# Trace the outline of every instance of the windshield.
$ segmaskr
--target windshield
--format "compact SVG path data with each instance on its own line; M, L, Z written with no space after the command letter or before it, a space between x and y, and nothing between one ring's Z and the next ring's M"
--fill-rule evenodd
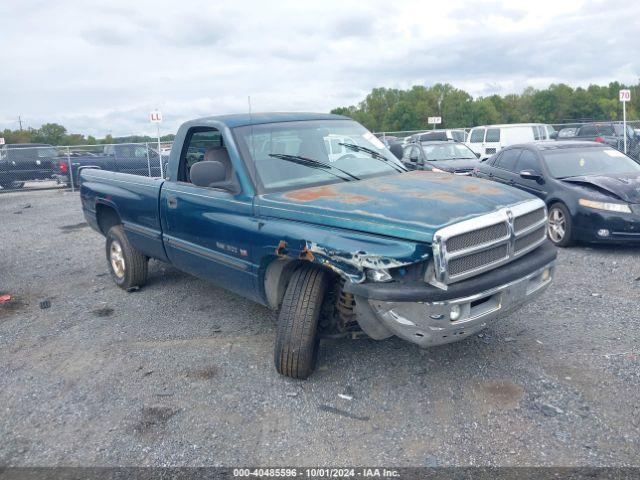
M56 150L52 147L42 147L37 149L37 156L41 158L49 158L56 157L58 154Z
M478 159L470 149L463 145L458 143L448 143L446 144L424 145L422 146L427 161L433 161L457 159Z
M613 125L599 125L597 126L598 134L601 135L613 136L617 134L616 133Z
M388 151L382 142L362 126L354 121L348 120L312 120L305 121L272 123L238 127L234 131L242 155L255 166L255 170L250 167L265 191L275 191L302 187L315 184L340 181L331 170L310 167L303 162L293 163L281 157L296 156L306 159L326 163L359 178L397 173L397 168L403 168L394 155ZM347 147L348 145L368 149L372 152ZM384 158L376 158L379 154Z
M623 136L624 126L621 124L614 124L614 127L616 136ZM632 137L634 136L634 132L632 128L628 125L627 126L627 135L628 137Z
M561 150L544 152L545 162L552 176L556 178L562 178L598 174L610 174L634 172L640 172L640 165L620 151L610 148L589 148L587 149L581 149Z

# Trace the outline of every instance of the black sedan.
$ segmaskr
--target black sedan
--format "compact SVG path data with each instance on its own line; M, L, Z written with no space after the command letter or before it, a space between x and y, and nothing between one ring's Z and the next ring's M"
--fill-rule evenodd
M540 142L510 146L480 164L474 171L475 176L501 182L527 191L546 201L549 212L548 233L552 242L559 246L567 246L576 241L597 242L640 242L640 164L616 149L594 142L567 141L563 142Z
M405 145L401 161L410 169L415 170L425 170L442 171L465 175L469 175L479 163L478 159L475 153L464 144L452 141L431 141L427 142L415 143Z

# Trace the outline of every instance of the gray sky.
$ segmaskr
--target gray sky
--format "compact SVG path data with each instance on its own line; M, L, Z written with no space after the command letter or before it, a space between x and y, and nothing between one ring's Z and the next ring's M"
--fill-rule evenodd
M576 86L613 81L637 82L640 75L640 58L637 47L640 36L640 2L635 0L583 1L403 1L193 1L133 1L83 2L67 0L5 0L0 3L0 128L17 128L17 116L21 115L25 125L35 127L50 121L64 124L70 132L100 136L154 133L147 114L156 107L164 113L163 133L174 132L181 121L199 116L248 111L247 96L251 95L253 111L327 111L334 107L358 103L374 86L405 88L415 84L450 83L475 95L520 92L527 86L543 88L556 81Z

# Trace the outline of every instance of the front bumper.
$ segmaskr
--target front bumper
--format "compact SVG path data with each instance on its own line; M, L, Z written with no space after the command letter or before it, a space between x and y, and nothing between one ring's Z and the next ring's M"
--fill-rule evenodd
M551 283L555 268L555 262L551 262L543 268L520 279L493 289L481 292L476 295L437 302L391 302L375 300L367 300L363 309L369 309L368 316L373 315L390 334L411 342L426 347L454 342L474 334L486 327L488 323L511 313L542 293ZM455 321L450 318L453 307L459 311L459 316ZM368 333L366 327L361 323L364 331ZM359 310L358 314L364 313Z
M508 315L545 291L552 281L555 272L556 249L547 243L518 260L481 275L450 286L446 291L424 284L416 286L385 284L351 284L346 289L355 295L357 320L364 332L374 339L383 339L394 335L423 347L445 344L463 339L485 328L489 322ZM452 309L459 312L452 319Z
M580 209L575 217L575 239L587 242L608 243L640 243L640 206L636 205L632 205L633 213L621 213L600 211L584 208ZM606 230L610 233L605 236L599 235L599 230Z

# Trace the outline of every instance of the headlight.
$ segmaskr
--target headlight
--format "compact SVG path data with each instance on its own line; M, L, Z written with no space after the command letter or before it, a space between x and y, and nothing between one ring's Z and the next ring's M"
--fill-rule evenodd
M448 173L444 170L442 170L438 168L434 167L433 167L431 171L433 172L446 173Z
M387 269L368 269L366 272L366 277L370 280L374 282L380 283L389 282L393 280L392 276Z
M610 211L622 213L632 213L629 204L612 203L596 201L585 199L579 199L579 204L582 206L594 209Z

